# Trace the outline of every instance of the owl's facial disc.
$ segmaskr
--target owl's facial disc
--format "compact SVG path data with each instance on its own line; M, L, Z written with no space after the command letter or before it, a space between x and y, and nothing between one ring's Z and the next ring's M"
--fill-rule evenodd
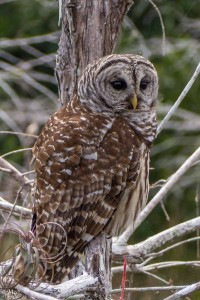
M78 89L81 103L88 107L90 110L100 112L107 112L113 114L118 114L126 112L132 113L136 110L149 110L153 105L154 107L156 101L158 88L158 81L156 72L152 64L147 60L140 56L130 55L116 55L114 54L100 59L87 67L79 83L79 87Z
M151 68L151 64L150 66L144 63L136 64L126 64L120 61L115 64L107 66L108 67L102 71L104 72L99 72L96 79L99 84L97 87L98 93L101 99L103 99L104 103L111 107L114 112L119 113L125 111L134 112L134 110L147 110L151 108L155 103L157 96L157 76L155 70Z

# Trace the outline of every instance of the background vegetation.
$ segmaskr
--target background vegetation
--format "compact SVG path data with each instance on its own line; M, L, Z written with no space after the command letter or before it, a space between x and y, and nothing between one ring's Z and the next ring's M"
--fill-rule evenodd
M53 72L57 44L59 40L58 11L57 3L53 0L34 1L20 0L0 0L0 147L0 155L14 150L32 146L35 138L6 134L1 131L14 131L37 135L48 118L59 106L57 99L57 87ZM158 16L156 11L149 2L144 0L135 2L124 22L120 39L116 49L116 53L137 53L149 58L154 63L160 77L160 87L158 113L158 121L162 119L183 89L193 73L199 61L200 47L200 0L191 1L183 0L176 1L162 0L156 0L155 3L159 8L163 18L166 32L165 56L162 55L162 32ZM186 159L198 146L200 142L199 132L200 128L200 85L198 79L178 110L157 139L152 150L150 181L152 185L160 179L167 179ZM170 194L165 206L168 215L168 219L161 206L157 207L147 220L139 228L133 238L136 242L199 214L199 164L186 174ZM177 273L165 270L158 273L169 281L173 279L175 285L188 284L198 280L199 269L191 270L186 267L177 268ZM199 259L199 244L190 243L171 252L166 256L166 260ZM13 201L16 195L16 183L6 174L0 173L0 196L9 201ZM7 156L8 160L22 172L32 169L31 160L31 150ZM158 284L157 280L144 275L134 276L134 286L154 286ZM13 237L7 235L0 247L1 254L13 241ZM161 299L161 295L146 294L136 295L137 299ZM22 197L18 202L27 207L31 207L31 199ZM114 279L114 287L120 287L121 276ZM158 191L159 185L151 190L150 198ZM191 299L200 299L200 292L193 295ZM2 214L0 221L4 224L4 218ZM10 221L17 222L13 216ZM22 226L26 225L23 221ZM32 175L28 176L32 179Z

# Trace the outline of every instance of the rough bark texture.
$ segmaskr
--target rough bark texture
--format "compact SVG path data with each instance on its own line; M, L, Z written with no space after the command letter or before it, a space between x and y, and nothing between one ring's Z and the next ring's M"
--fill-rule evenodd
M55 73L58 81L59 99L62 105L70 101L76 92L78 80L86 66L93 61L101 57L112 53L119 34L123 18L132 4L133 0L59 0L62 29L56 63ZM89 245L86 255L86 268L90 275L99 277L99 288L95 292L91 291L88 292L87 299L109 299L109 293L111 285L110 260L111 260L111 239L107 239L103 233Z
M102 234L94 239L90 244L86 251L86 270L91 276L99 278L99 288L94 290L89 290L86 296L86 299L97 299L99 300L110 299L111 285L111 278L112 280L111 271L111 263L112 243L112 239L107 237L106 234Z
M133 3L132 0L70 0L62 0L61 12L62 22L62 29L58 52L55 72L58 81L59 91L59 98L62 104L63 105L71 99L76 91L78 78L79 78L84 68L93 61L103 56L111 54L116 43L124 16Z

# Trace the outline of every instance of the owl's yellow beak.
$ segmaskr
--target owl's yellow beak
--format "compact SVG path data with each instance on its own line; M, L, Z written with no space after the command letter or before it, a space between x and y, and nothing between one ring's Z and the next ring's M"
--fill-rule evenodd
M133 97L131 99L131 101L130 101L133 107L133 109L136 109L137 108L137 104L138 100L137 102L137 97L135 93L134 93Z

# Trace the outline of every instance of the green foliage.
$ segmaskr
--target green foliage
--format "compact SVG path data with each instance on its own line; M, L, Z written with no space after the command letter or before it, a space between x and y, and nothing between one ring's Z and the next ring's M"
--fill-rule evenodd
M0 37L13 38L21 38L48 33L58 30L57 24L58 22L58 8L55 1L51 1L45 3L45 1L30 1L22 0L20 1L15 1L2 5L0 11L0 23L1 33Z

